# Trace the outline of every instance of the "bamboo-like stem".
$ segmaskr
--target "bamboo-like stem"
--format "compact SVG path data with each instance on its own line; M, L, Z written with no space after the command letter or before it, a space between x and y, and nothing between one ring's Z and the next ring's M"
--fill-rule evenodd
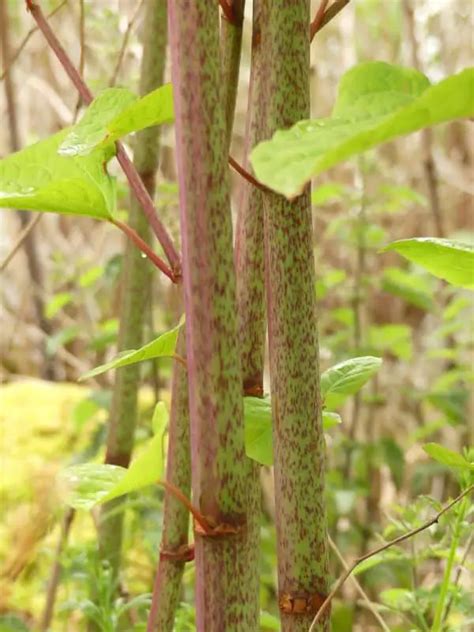
M119 350L138 348L143 344L143 332L147 306L151 295L151 267L144 262L142 254L136 246L137 238L145 249L151 236L148 222L136 199L132 199L128 226L117 223L134 241L127 241L123 267L120 313ZM137 400L140 377L140 365L131 365L116 372L107 443L106 463L128 467L133 446L137 412ZM162 84L165 64L166 40L166 0L148 0L140 85L140 93L145 94ZM156 171L158 163L160 127L142 130L137 136L134 156L136 172L151 196L154 192ZM99 543L102 554L117 570L119 565L123 523L123 514L119 512L109 518L105 518L112 505L107 504L102 508ZM154 254L151 250L146 254L152 261Z
M172 632L174 623L175 612L179 602L181 581L186 559L178 555L175 559L162 553L167 552L178 552L186 547L188 540L189 511L173 494L167 493L165 497L161 549L154 583L152 601L147 624L147 632ZM180 363L175 363L173 371L171 407L169 426L169 435L166 480L186 495L189 494L191 479L190 445L189 438L189 413L187 371ZM185 339L183 330L180 331L177 344L177 352L181 355L185 354Z
M282 632L307 632L315 612L329 590L328 548L324 493L325 445L321 422L321 402L319 384L318 336L314 287L315 281L310 195L308 190L291 202L273 193L264 196L265 242L265 260L272 403L279 597ZM273 0L261 30L262 46L265 51L265 65L266 89L271 97L268 101L268 135L309 117L309 0ZM321 631L328 629L330 619L326 616L317 629Z
M410 538L427 529L438 522L441 517L460 501L474 491L474 485L470 485L453 500L446 505L432 518L420 526L380 546L355 560L345 571L339 578L326 598L319 609L308 631L309 632L314 632L318 629L317 624L327 611L332 600L342 586L358 565L367 559L376 555Z
M235 279L233 266L232 235L227 164L227 144L221 86L221 69L219 55L219 13L217 3L207 2L190 3L185 0L169 0L170 36L176 119L175 123L183 253L183 278L185 301L194 504L211 523L220 526L221 537L206 536L195 531L196 577L196 627L198 632L220 632L224 630L258 630L258 623L244 601L248 590L241 579L247 575L246 558L240 552L247 547L248 498L247 490L252 468L244 449L243 407L235 309Z
M263 394L263 378L265 331L264 247L263 238L263 197L265 193L251 182L242 181L241 196L236 230L235 256L237 275L237 296L239 323L239 335L244 393L258 396ZM265 19L265 1L253 0L253 31L247 121L244 148L246 161L252 147L266 137L266 98L263 88L262 72L265 53L257 36ZM247 160L244 168L248 167Z
M228 148L231 141L239 76L243 29L243 20L245 0L233 0L231 9L234 20L225 19L221 20L221 53L222 75L222 85ZM227 5L227 0L222 1Z
M152 198L121 143L117 141L117 158L136 198L139 202L155 235L160 243L171 266L175 277L180 278L180 259L169 234L157 215ZM93 95L67 54L49 25L39 5L32 0L25 0L28 8L45 38L82 98L85 104L89 104L93 99Z

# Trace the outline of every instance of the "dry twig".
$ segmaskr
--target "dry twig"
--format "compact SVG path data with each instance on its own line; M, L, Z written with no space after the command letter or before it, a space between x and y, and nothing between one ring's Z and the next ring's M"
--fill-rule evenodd
M450 510L457 503L474 490L474 485L470 485L469 487L457 496L454 500L449 503L442 509L431 519L419 527L408 532L400 536L356 559L338 579L331 591L322 604L313 620L308 632L313 632L321 618L329 606L332 600L342 586L358 565L367 559L390 548L395 545L412 537L428 528L439 521L441 516Z
M139 0L139 1L131 17L128 22L124 35L115 67L115 68L109 83L109 87L113 87L117 80L125 54L131 32L143 6L145 0Z

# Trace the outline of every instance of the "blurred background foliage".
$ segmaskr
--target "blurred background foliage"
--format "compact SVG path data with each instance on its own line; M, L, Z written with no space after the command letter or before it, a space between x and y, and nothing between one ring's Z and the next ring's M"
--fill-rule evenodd
M327 489L331 538L346 560L361 554L381 541L420 524L438 508L437 502L457 493L456 476L442 465L429 460L419 444L435 440L456 451L473 442L472 298L468 293L437 280L391 253L379 254L379 249L394 239L433 235L472 241L473 131L468 122L456 122L431 131L429 144L417 134L327 172L313 184L314 226L322 369L355 355L382 355L385 363L376 378L340 410L344 423L329 432ZM115 355L123 242L114 227L87 219L44 214L30 235L37 257L28 259L23 246L0 272L1 413L0 630L39 629L48 582L66 512L57 474L64 465L103 458L105 429L113 379L110 372L78 386L78 376ZM311 81L313 116L329 114L341 74L357 61L376 59L404 65L417 65L433 82L462 69L472 61L472 3L464 0L384 0L354 0L316 37L311 50ZM62 552L63 573L52 630L81 630L95 607L104 621L117 622L126 615L129 629L143 630L160 537L162 493L151 488L126 500L126 541L119 601L108 597L110 579L97 562L94 514L76 514ZM44 12L58 9L50 22L94 92L114 83L137 90L143 23L142 0L42 0ZM357 578L393 630L428 630L452 531L446 518L429 531L360 569ZM21 147L75 122L83 106L38 32L32 34L11 67ZM276 629L276 578L271 471L262 471L264 508L261 571L262 630ZM466 515L456 556L457 580L453 588L447 630L468 630L473 620L471 560L467 554L472 541ZM163 128L156 204L175 238L179 237L172 126ZM150 417L156 399L169 400L170 361L145 363L137 445L151 435ZM153 295L148 307L146 340L177 323L179 300L174 287L154 272ZM381 629L349 581L333 606L335 631ZM247 104L251 11L248 7L232 154L241 161ZM34 26L21 0L8 0L11 55ZM175 626L178 631L193 630L192 586L193 564L185 571L182 604ZM11 250L21 229L19 215L1 212L0 264ZM0 85L0 158L12 150L5 92ZM121 209L129 207L128 189L118 171ZM239 205L239 180L231 173L234 212ZM89 602L91 582L96 584L100 603ZM342 568L334 556L332 570L337 576Z

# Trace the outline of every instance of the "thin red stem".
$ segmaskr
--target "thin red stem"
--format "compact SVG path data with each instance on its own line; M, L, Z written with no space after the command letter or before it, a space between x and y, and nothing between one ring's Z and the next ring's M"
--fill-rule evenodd
M259 189L265 192L269 192L270 189L257 180L254 176L245 169L231 156L229 156L228 161L230 166L245 179L250 183L255 186Z
M351 0L337 0L326 10L320 15L321 7L325 8L328 3L323 0L315 17L310 26L310 41L312 41L316 34L318 32L334 18Z
M322 21L323 20L325 11L328 4L329 0L321 0L321 2L314 19L311 23L310 28L310 39L311 41L318 30L320 29Z
M177 283L178 279L175 274L167 265L152 249L146 241L144 241L136 231L128 225L118 220L110 220L114 225L127 235L128 238L132 240L137 247L149 258L152 263L166 275L173 283Z
M117 157L122 169L128 180L131 188L142 207L152 229L161 245L172 268L172 277L176 279L180 277L180 258L165 227L159 219L153 202L133 164L128 157L121 143L117 142ZM85 103L89 104L93 99L93 95L72 62L49 25L39 5L32 0L25 0L28 8L48 43L71 80Z
M223 13L225 17L231 24L236 25L240 24L235 14L234 9L232 3L227 0L219 0L220 5Z

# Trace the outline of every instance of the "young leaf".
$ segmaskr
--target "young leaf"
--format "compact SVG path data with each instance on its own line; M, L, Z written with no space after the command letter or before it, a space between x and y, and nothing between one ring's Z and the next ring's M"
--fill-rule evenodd
M168 415L163 402L158 402L153 418L154 435L152 439L148 441L144 449L133 461L128 469L114 465L86 463L69 467L64 470L61 476L69 489L68 504L77 509L90 510L93 506L142 488L156 483L162 477L164 464L163 447L163 437L168 421Z
M305 185L311 178L348 158L400 136L447 121L474 115L474 69L469 68L430 87L427 78L417 71L376 61L361 63L347 72L341 80L337 101L331 117L323 119L301 121L288 130L277 131L271 140L260 143L251 153L251 162L257 178L275 191L291 198L301 193Z
M113 465L84 463L66 468L61 474L61 478L68 489L67 502L70 506L76 509L89 510L96 504L102 500L119 482L124 476L127 470L125 468Z
M66 214L83 215L104 220L110 219L115 211L115 180L107 174L105 166L112 155L110 148L97 149L85 157L72 158L58 155L57 151L60 144L68 133L67 129L11 155L0 162L0 206L37 211L46 211Z
M174 357L177 338L182 321L174 328L164 333L149 343L137 350L131 350L122 352L112 360L89 371L80 377L80 382L103 373L109 370L114 369L159 357Z
M105 144L109 145L127 134L138 131L147 127L173 121L173 97L171 84L167 84L138 99L129 90L120 88L110 88L103 91L91 104L80 121L70 132L59 148L59 153L65 155L84 155L90 153L95 147Z
M445 280L454 285L474 290L474 247L468 244L439 238L414 238L395 241L387 246L384 251L394 250L412 262L422 266L434 275Z
M369 356L353 358L340 363L326 370L321 376L321 394L326 404L331 407L340 405L346 397L355 393L378 371L382 363L382 358ZM329 398L336 396L333 403Z
M428 281L433 279L431 278L427 279L419 274L393 267L389 267L384 270L382 280L382 287L384 290L402 298L409 303L429 312L433 307L433 301L432 294L433 290L432 285Z
M323 411L322 416L323 430L326 431L342 423L342 420L339 414L335 413L336 412Z
M101 503L150 485L156 484L162 477L164 461L163 456L163 433L158 433L148 442L144 451L135 458L121 479L109 490L107 494L99 499Z
M469 463L462 455L451 450L437 443L428 443L423 446L424 451L431 457L438 462L449 467L465 469L474 471L474 463Z
M412 332L410 326L403 324L387 324L385 325L374 325L369 328L368 337L368 342L371 349L378 353L388 352L400 359L405 360L410 360L412 353Z
M272 419L271 400L267 397L263 398L245 397L244 402L245 432L245 446L247 456L261 464L270 466L273 462L272 431Z

